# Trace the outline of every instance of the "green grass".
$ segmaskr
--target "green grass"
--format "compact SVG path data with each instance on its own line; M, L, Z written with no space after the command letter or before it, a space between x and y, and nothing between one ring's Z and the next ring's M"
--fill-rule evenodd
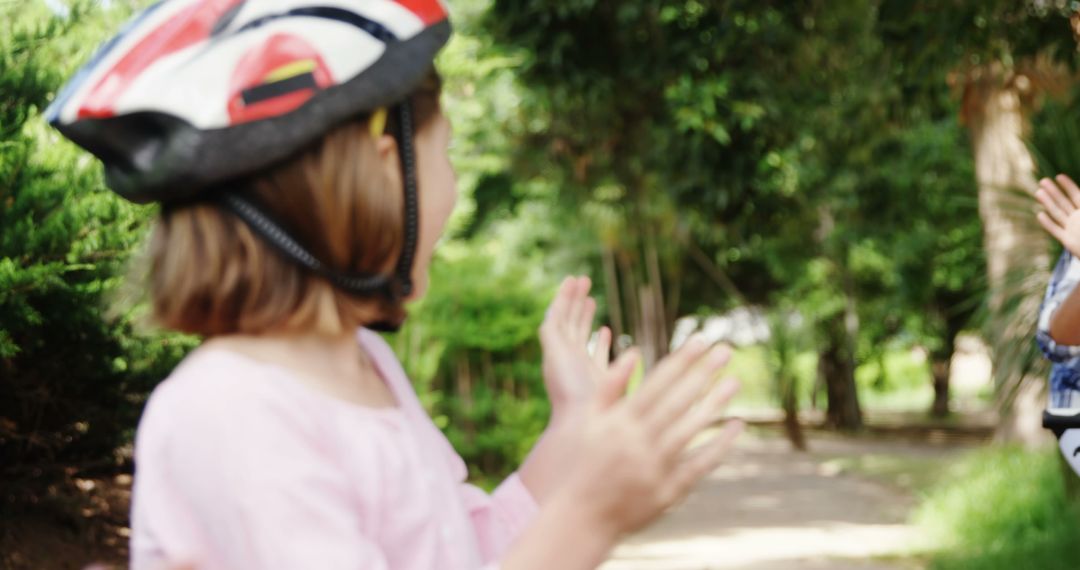
M933 395L928 365L912 355L911 350L889 350L880 361L867 362L858 368L856 375L861 403L866 408L881 410L924 410L929 408ZM744 410L775 408L776 404L766 346L755 345L737 348L724 374L738 377L742 383L742 390L733 403L733 408ZM799 380L800 401L804 409L808 409L816 375L817 355L811 351L800 353L795 359L795 370ZM824 405L825 398L823 392L818 399L819 405Z
M772 382L767 364L767 352L763 346L747 346L735 350L731 360L724 371L724 376L733 376L739 379L742 385L742 389L732 404L735 407L756 409L775 407L773 395Z
M914 521L931 541L927 545L930 570L1065 570L1080 567L1080 510L1068 508L1063 482L1063 471L1056 450L1029 451L1008 447L995 447L975 452L963 458L951 467L942 481L928 493L914 515Z
M868 362L860 366L856 372L856 379L863 403L870 408L896 410L929 409L933 398L933 392L929 368L926 361L918 358L909 350L888 350L881 359Z
M724 372L724 376L733 376L739 379L742 385L742 389L732 404L733 409L771 409L777 407L772 375L768 363L768 352L766 347L759 345L752 345L736 349L730 362ZM806 351L795 358L795 370L799 380L800 394L804 407L809 408L809 394L812 389L816 372L816 354Z

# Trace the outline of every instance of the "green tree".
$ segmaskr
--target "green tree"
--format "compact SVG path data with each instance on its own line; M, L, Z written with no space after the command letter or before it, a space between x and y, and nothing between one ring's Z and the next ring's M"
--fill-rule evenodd
M886 0L881 3L879 22L890 57L904 64L891 69L910 103L941 99L950 86L961 102L956 111L970 135L986 262L986 332L993 348L995 378L1004 419L1000 427L1001 436L1031 443L1045 436L1037 424L1043 404L1040 398L1043 374L1033 371L1039 360L1030 340L1051 261L1046 240L1032 218L1035 164L1025 145L1031 117L1047 96L1063 91L1074 81L1077 15L1075 6L1068 2L1033 0L943 4Z
M501 43L523 59L518 73L529 95L522 100L513 173L524 180L545 180L553 209L566 208L577 214L604 213L595 223L597 250L589 251L605 284L609 316L617 331L631 332L651 363L665 351L674 317L689 312L720 309L744 301L763 302L812 257L820 196L829 192L801 179L808 172L799 161L817 145L805 115L817 103L827 103L835 85L847 79L845 62L855 50L827 40L832 35L861 30L868 12L839 11L804 6L733 2L705 6L695 1L622 3L506 1L493 3L487 26ZM833 404L856 411L845 419L858 423L851 351L839 351L851 374L829 377L851 382L848 401ZM840 344L850 346L851 331L844 327Z
M108 318L105 305L123 284L124 266L141 240L149 212L121 201L104 188L97 166L43 123L40 113L75 62L83 61L106 30L114 27L125 11L74 11L67 20L54 17L39 6L2 6L2 20L10 24L9 32L0 37L0 92L5 93L0 109L0 410L0 495L21 502L38 494L46 486L82 470L98 468L115 469L124 459L113 452L129 439L147 391L168 372L189 343L175 337L136 334L134 327L135 310Z

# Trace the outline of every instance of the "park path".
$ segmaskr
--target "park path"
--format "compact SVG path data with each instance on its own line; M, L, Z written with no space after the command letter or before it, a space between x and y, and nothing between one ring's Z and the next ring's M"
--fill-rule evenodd
M736 568L746 570L895 570L919 567L909 560L898 560L916 540L916 531L906 521L915 499L896 483L838 469L846 461L869 457L895 458L916 465L943 463L959 451L954 447L936 447L892 441L874 441L813 437L810 453L793 454L783 439L745 434L728 462L701 484L685 503L652 527L626 541L602 570L704 570Z

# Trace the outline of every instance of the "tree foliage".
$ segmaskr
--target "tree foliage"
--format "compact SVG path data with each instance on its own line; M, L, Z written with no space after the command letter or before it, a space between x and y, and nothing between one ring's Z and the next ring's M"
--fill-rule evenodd
M0 469L8 500L20 501L75 468L113 467L124 459L113 452L129 439L147 391L173 366L190 342L177 337L136 333L134 311L110 316L106 308L124 282L125 266L142 239L148 212L121 201L104 188L98 168L83 154L44 125L39 114L71 68L70 63L83 60L104 31L103 26L115 26L119 13L75 10L67 20L48 16L41 10L3 6L3 19L13 26L0 40L0 81L5 99L0 105L0 403Z

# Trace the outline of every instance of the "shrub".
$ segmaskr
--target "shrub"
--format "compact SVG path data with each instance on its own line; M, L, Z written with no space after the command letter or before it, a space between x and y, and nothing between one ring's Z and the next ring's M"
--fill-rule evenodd
M956 464L938 487L931 490L916 512L915 519L928 536L934 538L931 568L939 570L980 570L1027 569L1050 570L1075 568L1077 564L1076 545L1080 535L1080 511L1066 498L1061 462L1056 450L1026 451L1012 446L976 452Z

